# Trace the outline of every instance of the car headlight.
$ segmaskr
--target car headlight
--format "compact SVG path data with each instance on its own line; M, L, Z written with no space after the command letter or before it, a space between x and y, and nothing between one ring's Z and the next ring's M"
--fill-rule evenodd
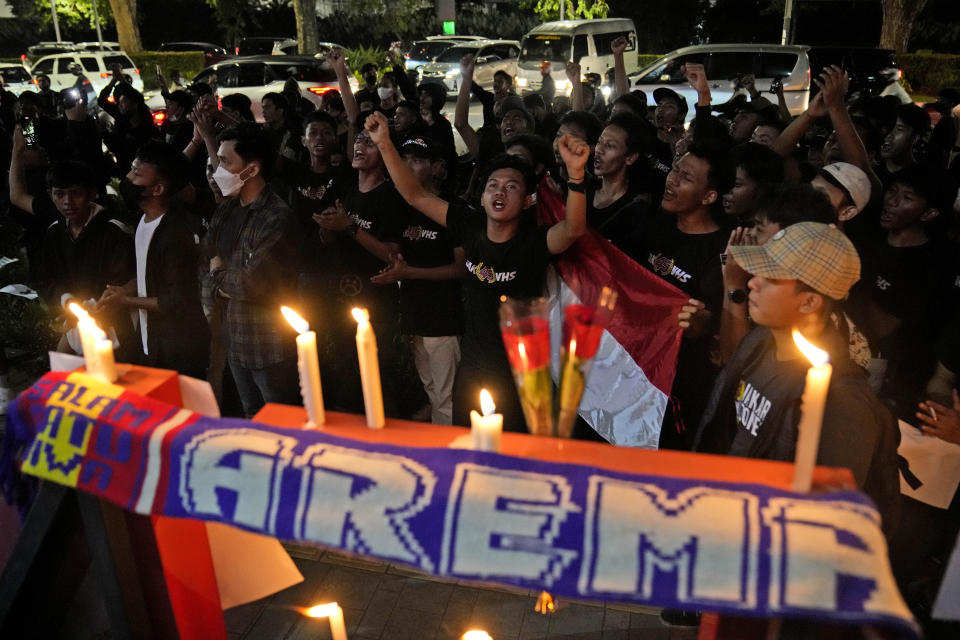
M612 90L610 86L608 85L603 85L601 88L601 92L603 95L605 100L609 100Z
M562 92L571 90L572 86L568 79L562 79L564 80L559 80L555 82L555 89Z
M453 68L449 70L444 74L448 77L453 77L459 75L460 71L458 68Z
M528 86L528 79L524 77L518 77L517 80L517 86L520 88L524 88Z

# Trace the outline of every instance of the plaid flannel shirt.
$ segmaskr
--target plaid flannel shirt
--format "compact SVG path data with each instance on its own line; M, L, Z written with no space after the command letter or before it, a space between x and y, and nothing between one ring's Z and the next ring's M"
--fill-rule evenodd
M258 369L295 357L294 335L280 313L280 306L288 303L295 290L297 273L295 219L291 208L268 187L248 206L241 206L238 197L228 199L217 208L207 237L210 256L217 255L223 239L235 247L230 255L221 255L225 268L210 272L213 294L227 297L224 315L224 332L228 357L244 367ZM227 228L237 234L236 239L220 238Z

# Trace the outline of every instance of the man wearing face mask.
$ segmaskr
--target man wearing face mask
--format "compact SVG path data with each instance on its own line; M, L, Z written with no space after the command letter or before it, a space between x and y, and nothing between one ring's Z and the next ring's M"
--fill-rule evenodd
M365 102L370 102L375 106L379 106L380 102L380 98L378 94L378 73L379 69L377 64L370 62L363 64L360 71L364 84L354 95L358 104L362 104Z
M99 307L134 309L139 317L141 357L146 364L205 379L209 355L210 335L201 305L198 278L198 241L186 212L172 204L172 198L186 183L186 161L175 146L160 142L151 142L140 148L130 170L121 183L119 191L130 210L142 213L135 233L136 277L121 286L107 285L98 303Z
M297 269L295 218L289 206L267 186L265 172L272 166L273 152L268 140L253 123L245 123L219 133L217 156L211 159L215 169L212 176L224 197L216 211L205 239L211 292L226 303L223 319L223 337L228 361L246 416L251 417L267 402L296 404L299 400L294 342L290 329L278 312L280 306L294 300Z

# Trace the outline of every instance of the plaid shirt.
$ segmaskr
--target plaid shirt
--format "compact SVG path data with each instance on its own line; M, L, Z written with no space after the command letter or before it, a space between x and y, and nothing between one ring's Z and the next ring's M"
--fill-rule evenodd
M224 328L228 357L244 367L258 369L295 357L295 337L280 313L280 305L289 303L296 286L296 248L295 219L289 206L267 187L251 204L242 207L238 197L225 200L215 212L207 238L209 256L220 255L225 267L210 273L213 290L227 297L224 318Z

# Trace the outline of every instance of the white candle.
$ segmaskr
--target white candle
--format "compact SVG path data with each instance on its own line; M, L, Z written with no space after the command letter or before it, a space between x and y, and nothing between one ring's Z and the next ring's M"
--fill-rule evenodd
M377 352L376 338L369 321L369 314L366 309L354 308L352 314L357 323L356 339L367 426L376 429L383 428L385 422L381 383Z
M298 333L296 341L297 345L298 367L301 394L308 418L306 428L315 428L325 423L325 410L322 397L322 391L318 358L316 332L309 330L309 325L305 320L289 307L283 306L280 311Z
M304 612L308 617L319 618L327 617L330 625L332 640L347 640L347 637L342 608L335 602L325 604L312 606Z
M829 363L829 354L807 341L798 330L793 329L793 338L797 346L811 362L811 366L808 370L801 402L801 416L798 429L794 474L792 485L793 491L808 492L811 487L813 470L816 463L825 404L833 368Z
M495 412L495 405L489 392L484 388L480 394L480 402L482 415L475 410L471 410L471 431L473 443L473 449L481 451L495 452L499 453L503 423L503 415Z
M80 338L86 368L88 373L111 383L117 379L117 374L112 343L105 334L96 324L92 317L80 306L75 303L71 303L67 306L78 319L77 327Z

